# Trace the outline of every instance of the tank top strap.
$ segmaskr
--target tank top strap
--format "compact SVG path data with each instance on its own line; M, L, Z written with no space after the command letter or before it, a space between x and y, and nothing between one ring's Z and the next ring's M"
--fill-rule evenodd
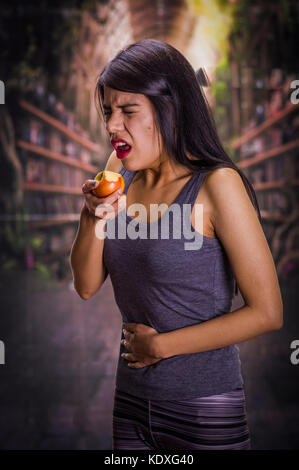
M203 181L206 173L200 173L199 171L195 171L193 175L190 178L178 196L175 202L179 204L190 204L192 209Z
M119 174L121 174L123 176L125 184L124 194L126 194L129 186L136 172L137 171L127 171L123 166L119 172Z

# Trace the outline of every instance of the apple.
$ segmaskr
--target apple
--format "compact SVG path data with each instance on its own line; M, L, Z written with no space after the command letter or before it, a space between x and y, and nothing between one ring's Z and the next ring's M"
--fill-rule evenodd
M106 197L115 191L121 188L124 192L125 185L124 180L122 175L118 173L106 170L100 172L96 175L94 179L100 182L97 187L93 191L94 195L100 198Z

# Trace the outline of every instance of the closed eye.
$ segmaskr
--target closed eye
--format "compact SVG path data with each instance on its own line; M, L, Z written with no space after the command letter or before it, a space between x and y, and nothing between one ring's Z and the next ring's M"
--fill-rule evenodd
M125 114L132 114L135 112L128 112L124 111ZM111 112L104 112L105 117L106 115L111 114Z

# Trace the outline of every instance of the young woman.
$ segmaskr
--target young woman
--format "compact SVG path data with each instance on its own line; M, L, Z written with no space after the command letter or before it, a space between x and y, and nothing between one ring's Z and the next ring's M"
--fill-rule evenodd
M225 152L218 138L213 119L193 68L179 51L163 41L148 39L130 45L119 52L100 74L95 95L106 122L106 128L115 150L110 156L106 169L121 173L125 180L125 195L113 194L106 198L98 198L93 195L94 181L88 180L83 186L85 202L71 256L75 288L82 298L87 299L98 291L109 273L123 321L123 331L116 377L113 417L113 449L131 450L142 449L251 449L238 343L281 327L283 307L275 266L260 221L260 214L253 187ZM245 301L243 307L230 313L235 279ZM95 228L99 222L106 226L106 238L98 237ZM118 227L127 229L126 236L108 237L109 233L119 234ZM96 213L102 203L107 204L107 212ZM200 239L200 243L190 244L190 234ZM162 227L169 229L166 237L162 237L159 231ZM163 204L158 217L154 204ZM127 145L118 147L120 140Z

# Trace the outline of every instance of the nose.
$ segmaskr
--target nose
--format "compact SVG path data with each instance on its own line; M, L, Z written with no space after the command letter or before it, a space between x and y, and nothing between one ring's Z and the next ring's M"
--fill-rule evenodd
M121 115L115 115L111 114L106 124L106 128L109 133L112 134L116 134L120 131L122 131L124 126L123 124L123 120Z

